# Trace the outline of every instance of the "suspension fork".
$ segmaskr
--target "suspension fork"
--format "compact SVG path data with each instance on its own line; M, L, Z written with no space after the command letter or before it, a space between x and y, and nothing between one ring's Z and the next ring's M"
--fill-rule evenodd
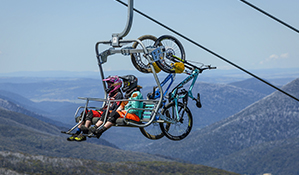
M196 69L191 73L194 74L193 79L188 91L188 95L192 100L196 100L197 99L193 96L192 91L192 90L197 79L199 74L199 70L197 69Z
M196 101L196 106L199 108L203 107L202 106L200 100L200 95L201 94L197 93L197 98L194 97L192 93L192 90L194 86L195 82L196 81L199 74L199 70L197 69L195 69L193 73L195 74L191 85L190 86L188 91L188 95L191 99Z

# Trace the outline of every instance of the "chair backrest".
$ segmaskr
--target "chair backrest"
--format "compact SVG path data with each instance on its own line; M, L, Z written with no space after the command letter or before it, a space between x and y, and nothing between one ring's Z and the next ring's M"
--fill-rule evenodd
M143 107L145 110L143 111L142 118L140 119L145 120L150 120L152 115L154 111L155 106L156 108L156 103L152 102L145 102L143 103Z

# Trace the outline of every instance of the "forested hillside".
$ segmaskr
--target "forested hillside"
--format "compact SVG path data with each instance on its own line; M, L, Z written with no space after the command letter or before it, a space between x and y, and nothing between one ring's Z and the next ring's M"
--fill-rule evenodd
M66 140L66 135L60 133L60 131L57 127L26 115L1 109L0 110L0 132L5 134L0 134L0 151L22 152L30 154L57 157L67 157L89 159L108 162L123 161L171 161L171 159L166 159L161 157L148 154L122 150L118 149L112 144L102 139L97 140L98 144L95 144L87 142L70 142Z
M145 174L143 175L160 174L164 175L171 174L182 174L213 175L237 175L237 173L230 172L206 166L201 165L187 164L175 162L144 161L138 162L118 162L110 163L99 161L79 159L67 158L59 158L43 156L38 155L38 156L20 153L4 152L0 151L0 173L3 174L48 174L66 174L78 175L87 174L115 174L119 175L130 174Z

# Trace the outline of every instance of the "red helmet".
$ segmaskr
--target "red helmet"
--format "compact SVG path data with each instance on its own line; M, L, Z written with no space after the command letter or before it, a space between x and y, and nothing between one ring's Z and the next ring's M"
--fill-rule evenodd
M110 94L111 93L118 89L120 89L122 86L122 82L118 76L110 76L105 79L103 79L104 82L105 80L108 86L108 89L107 87L106 92Z

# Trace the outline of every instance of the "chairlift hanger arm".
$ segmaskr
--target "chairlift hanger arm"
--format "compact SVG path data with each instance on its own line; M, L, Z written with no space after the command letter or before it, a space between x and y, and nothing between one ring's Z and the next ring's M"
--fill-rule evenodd
M151 52L155 50L155 48L146 48L142 42L138 39L134 40L120 40L119 43L122 46L129 43L137 42L141 45L142 49L135 49L131 47L126 47L118 49L117 49L114 47L112 47L102 52L99 51L99 45L102 44L108 44L112 45L112 42L110 41L101 41L97 42L95 48L96 52L96 56L99 64L103 64L103 63L107 62L107 57L114 54L119 53L123 54L124 55L129 55L133 53L144 53L147 55Z
M120 40L126 36L129 32L131 28L133 21L133 13L134 15L133 8L133 0L128 0L128 10L127 21L126 25L124 29L121 33L118 33L112 34L112 46L115 47L121 47L120 42Z

